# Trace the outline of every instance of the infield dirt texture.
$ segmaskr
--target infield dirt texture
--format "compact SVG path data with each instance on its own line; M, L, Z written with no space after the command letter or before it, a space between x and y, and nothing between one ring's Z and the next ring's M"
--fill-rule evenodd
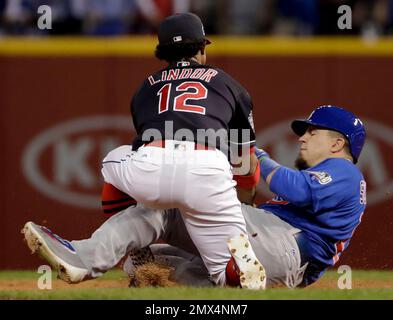
M290 289L280 288L263 291L251 291L238 289L220 288L195 288L187 287L159 288L150 287L146 288L128 288L128 279L121 271L115 270L109 272L101 279L87 281L76 285L70 285L53 277L52 290L38 290L37 281L41 275L32 271L0 271L0 299L54 299L58 300L81 299L112 299L116 300L127 299L158 300L162 299L169 300L206 300L213 299L217 300L246 299L319 299L365 299L369 300L378 299L393 299L393 271L362 271L358 270L352 272L352 290L340 290L337 285L340 274L334 271L329 271L320 281L305 289Z

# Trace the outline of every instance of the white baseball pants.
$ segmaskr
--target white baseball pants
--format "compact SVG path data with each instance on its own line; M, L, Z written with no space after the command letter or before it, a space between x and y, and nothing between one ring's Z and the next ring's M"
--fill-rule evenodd
M111 151L103 161L102 173L105 181L134 198L140 203L147 207L159 209L179 208L187 229L205 264L214 283L221 285L225 284L225 269L231 255L227 247L227 240L242 233L246 235L246 225L237 196L229 162L224 154L218 150L195 150L194 142L167 141L164 148L143 146L133 153L130 146L123 146Z

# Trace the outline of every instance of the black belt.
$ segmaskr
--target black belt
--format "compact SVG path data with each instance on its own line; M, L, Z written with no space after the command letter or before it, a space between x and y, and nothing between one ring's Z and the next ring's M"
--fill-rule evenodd
M301 267L305 265L306 263L310 262L311 258L309 247L309 239L305 236L304 232L299 232L293 235L298 245L301 259Z

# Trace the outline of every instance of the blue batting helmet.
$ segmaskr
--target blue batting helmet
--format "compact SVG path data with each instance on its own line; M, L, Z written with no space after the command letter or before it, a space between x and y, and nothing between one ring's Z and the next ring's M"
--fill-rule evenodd
M366 139L366 132L362 121L352 113L340 107L328 105L326 106L320 106L312 112L308 119L298 120L293 121L291 125L292 129L298 136L302 136L310 125L321 127L339 132L347 138L349 145L350 151L355 163L357 162Z

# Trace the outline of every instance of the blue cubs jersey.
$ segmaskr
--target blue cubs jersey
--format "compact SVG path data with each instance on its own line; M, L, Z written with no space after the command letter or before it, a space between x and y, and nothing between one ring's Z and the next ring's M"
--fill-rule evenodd
M301 229L307 240L306 248L302 248L310 259L313 270L310 274L306 272L304 281L305 285L310 284L318 279L328 267L334 265L338 260L342 252L347 248L355 230L359 224L366 206L366 185L363 175L353 163L345 159L337 158L330 158L306 170L297 171L283 166L278 169L273 176L270 185L270 190L277 195L274 199L259 207L263 209L269 211L296 228Z

